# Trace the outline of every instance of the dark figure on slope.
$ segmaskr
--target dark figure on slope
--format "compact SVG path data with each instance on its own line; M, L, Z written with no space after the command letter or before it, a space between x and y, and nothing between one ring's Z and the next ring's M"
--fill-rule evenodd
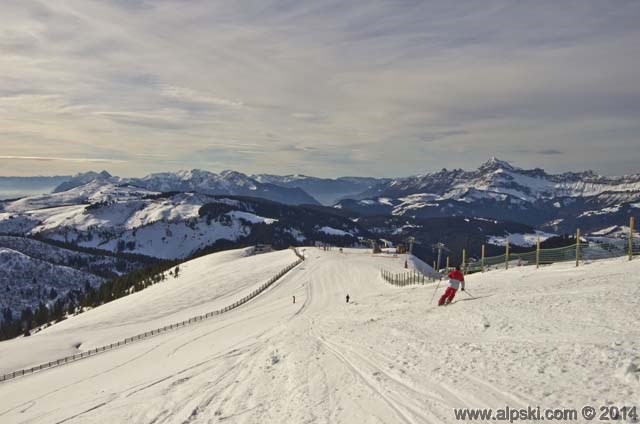
M465 285L464 277L458 265L455 270L451 271L448 275L449 281L448 286L443 294L440 298L438 302L438 306L444 305L448 304L452 302L459 287L464 291Z
M346 303L349 303L350 299L350 297L348 293L346 296Z

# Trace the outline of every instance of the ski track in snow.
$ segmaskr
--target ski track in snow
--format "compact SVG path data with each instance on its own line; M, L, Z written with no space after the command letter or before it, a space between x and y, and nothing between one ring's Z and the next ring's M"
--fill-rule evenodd
M307 261L249 303L220 316L67 365L0 384L0 422L5 423L78 423L101 422L163 423L429 423L454 422L453 407L487 408L536 406L580 408L584 404L636 405L640 399L639 375L629 363L640 366L637 298L640 293L640 261L612 260L592 263L577 269L569 263L540 268L526 267L469 276L467 287L474 299L459 291L454 307L440 308L429 304L435 284L399 288L386 284L379 276L380 267L400 273L405 257L384 260L356 250L325 252L307 247ZM234 299L264 281L272 271L296 258L288 251L248 258L225 252L181 266L181 277L71 319L30 338L0 344L2 358L30 350L24 361L46 362L70 337L90 346L128 330L153 329L159 321ZM210 275L230 275L228 263L235 263L233 277L226 282ZM165 295L175 300L165 317L159 310L167 305ZM117 323L109 333L106 323ZM344 302L348 292L353 302Z

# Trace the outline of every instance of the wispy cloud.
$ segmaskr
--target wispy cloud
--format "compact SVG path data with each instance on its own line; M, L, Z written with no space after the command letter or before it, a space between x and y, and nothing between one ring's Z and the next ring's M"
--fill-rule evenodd
M217 106L238 108L244 106L243 102L239 101L230 100L218 97L203 94L189 88L172 86L168 85L161 88L162 93L168 97L174 99L191 102L208 104Z
M108 0L70 0L63 2L5 0L0 21L0 172L31 173L32 169L10 169L10 157L112 157L112 171L126 175L196 166L218 170L232 167L249 172L404 175L443 167L470 167L492 155L517 159L520 166L540 166L541 155L551 170L594 168L603 173L635 172L640 155L640 26L640 3L631 1L531 2L477 1L312 1L266 0L260 2ZM46 163L50 173L70 173L91 168L93 161L57 160Z
M566 154L563 151L555 149L543 149L545 150L541 150L537 151L538 154L545 155L562 155Z
M28 156L10 156L4 155L0 156L0 160L15 160L32 161L55 162L67 162L90 163L125 163L126 161L114 159L94 158L79 158L57 157Z

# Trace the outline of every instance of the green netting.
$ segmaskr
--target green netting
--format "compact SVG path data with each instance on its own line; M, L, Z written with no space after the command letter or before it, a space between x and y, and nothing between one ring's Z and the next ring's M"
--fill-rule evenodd
M632 248L632 252L633 256L635 256L640 255L640 239L634 239L633 241ZM628 246L627 249L628 251Z
M559 262L567 262L571 261L575 262L577 257L580 261L587 261L623 257L629 255L629 240L619 239L621 240L608 240L607 242L597 241L581 241L579 248L575 245L548 249L542 249L538 252L534 250L526 252L510 253L508 261L508 267L534 265L538 264L542 265ZM507 266L507 261L506 254L484 258L484 262L481 260L470 260L466 265L466 269L467 273L480 271L484 268L486 270L504 268ZM634 238L632 246L632 253L634 257L640 255L640 239L636 240Z
M558 262L571 261L575 261L577 252L575 245L551 249L541 249L539 256L539 264L548 264Z

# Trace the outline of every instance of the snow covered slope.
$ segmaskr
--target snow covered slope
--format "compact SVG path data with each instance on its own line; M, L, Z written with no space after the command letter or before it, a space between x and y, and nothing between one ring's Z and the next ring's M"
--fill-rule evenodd
M285 205L260 199L225 196L214 196L198 193L161 193L129 185L118 185L103 179L97 179L83 185L61 192L0 203L0 234L36 235L45 238L108 251L134 253L162 259L185 258L200 250L222 244L226 247L241 242L245 245L259 243L269 243L281 246L326 239L319 229L327 225L353 235L361 233L358 226L345 217L339 217L331 208Z
M145 331L168 325L227 306L246 295L279 271L297 259L294 253L288 250L250 257L251 248L216 253L181 264L179 278L170 277L166 281L66 320L27 338L15 339L0 344L0 356L6 358L0 365L0 375L11 369L30 367L47 361L53 357L62 357L95 348L133 336Z
M227 314L71 364L0 384L0 419L3 423L98 422L165 423L187 422L282 423L320 422L331 423L454 423L453 407L488 408L533 406L579 408L586 404L638 405L640 400L638 307L640 261L599 261L577 268L567 263L536 269L528 267L470 275L466 286L475 299L460 292L454 305L440 309L429 303L435 285L396 288L385 283L379 276L381 265L394 266L367 252L348 249L343 253L307 248L307 260L255 300ZM243 259L231 251L227 271L219 272L221 257L214 255L201 260L216 262L210 266L191 265L189 281L169 281L113 303L111 313L98 310L46 330L36 336L0 344L0 356L15 365L35 360L41 348L44 356L67 352L79 341L80 350L131 329L150 329L168 316L176 319L183 309L200 308L216 302L220 291L229 293L238 281L257 281L256 274L271 262L291 260L284 252ZM117 312L126 313L125 328L120 330L113 318ZM212 276L221 285L211 286ZM348 292L353 302L344 302ZM39 345L39 336L48 341Z

